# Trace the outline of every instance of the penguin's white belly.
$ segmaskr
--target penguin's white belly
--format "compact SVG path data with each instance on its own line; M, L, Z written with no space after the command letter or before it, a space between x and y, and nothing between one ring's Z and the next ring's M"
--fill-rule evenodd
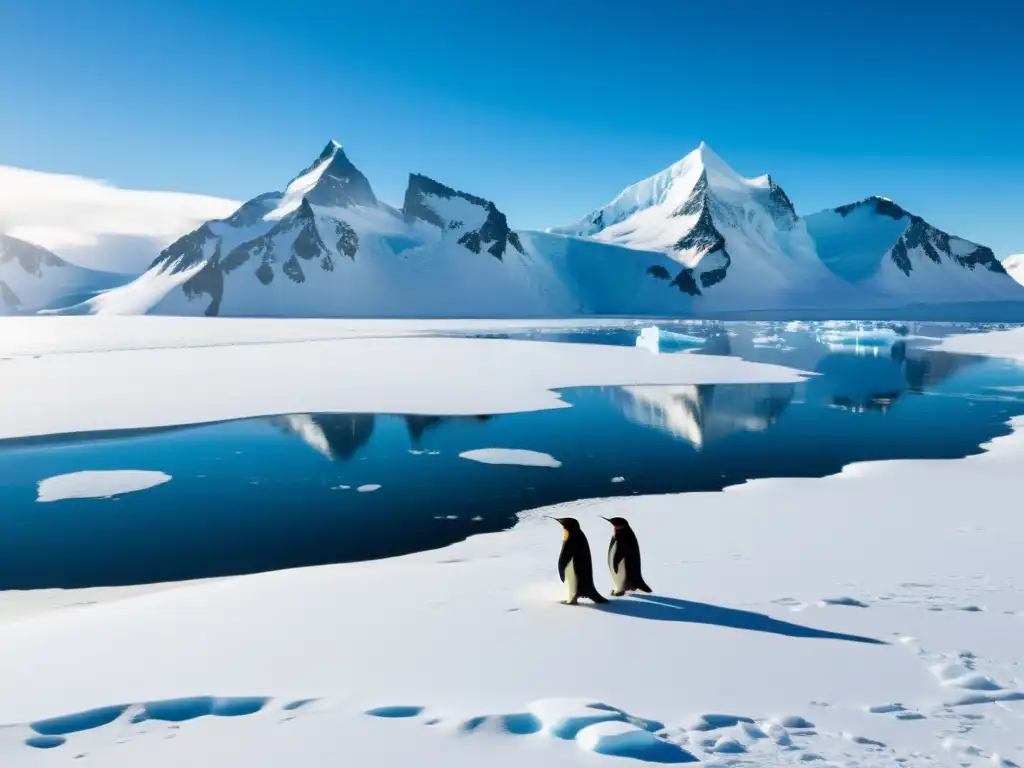
M623 557L619 562L617 568L613 567L614 560L618 546L617 542L609 549L608 563L615 591L620 592L624 590L624 586L626 582L626 561Z
M565 580L568 588L569 598L567 599L571 600L577 596L577 579L574 564L574 560L570 560L565 569Z

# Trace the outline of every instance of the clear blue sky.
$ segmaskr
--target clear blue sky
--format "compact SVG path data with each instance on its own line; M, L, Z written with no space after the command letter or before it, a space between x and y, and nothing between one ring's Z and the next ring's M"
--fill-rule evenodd
M400 204L409 170L494 200L519 228L539 228L575 219L612 198L621 188L663 168L705 140L742 174L771 173L805 213L875 194L887 195L943 228L993 246L998 255L1024 250L1024 3L1007 0L861 0L852 3L829 0L386 0L0 0L0 163L104 178L123 186L201 192L244 199L281 186L314 157L329 138L338 138L384 200Z

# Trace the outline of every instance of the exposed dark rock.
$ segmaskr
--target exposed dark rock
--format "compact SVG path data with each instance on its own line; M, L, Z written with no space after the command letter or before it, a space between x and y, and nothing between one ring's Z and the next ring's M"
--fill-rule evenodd
M906 245L905 239L901 236L896 242L891 250L891 258L897 266L905 275L909 276L912 270L912 267Z
M701 273L700 278L702 287L707 288L712 286L722 281L726 277L727 271L731 263L731 258L727 252L723 248L720 252L724 258L724 265Z
M341 147L332 141L322 152L317 162L302 174L308 173L316 165L328 157L332 157L316 184L305 196L304 200L316 206L330 207L377 206L377 199L367 179L348 159Z
M263 285L269 285L274 280L274 272L269 263L263 262L257 269L254 274Z
M663 265L657 264L649 267L646 271L646 273L651 275L658 279L665 280L671 280L671 275L667 269Z
M907 250L920 247L928 257L937 264L941 264L942 259L932 242L932 234L939 232L932 228L921 218L915 216L911 218L911 222L907 229L901 237ZM943 232L944 250L948 255L949 251L949 239Z
M697 215L704 209L706 202L705 197L708 191L708 182L706 168L701 174L698 180L686 201L671 215L675 217Z
M769 187L767 200L765 207L777 225L785 229L791 229L796 223L798 218L792 202L783 189L769 176Z
M233 227L243 227L255 225L267 214L282 197L280 192L271 192L260 195L248 201L241 206L229 217L221 221Z
M982 246L977 246L973 251L966 255L952 257L962 266L972 269L979 266L994 273L1007 275L1006 270L990 248Z
M702 294L694 275L694 270L684 267L680 271L670 285L677 287L683 292L693 296Z
M33 276L38 277L42 276L42 267L48 267L63 268L69 264L47 249L17 238L6 235L0 235L0 265L16 261L24 271Z
M299 284L305 282L305 276L301 266L294 253L282 266L283 273L293 282Z
M354 261L359 245L359 239L355 231L347 223L340 221L336 221L336 227L337 243L336 241L337 250L347 256Z
M214 254L204 267L183 284L182 289L189 301L196 300L205 295L210 296L210 303L204 312L205 316L218 316L224 289L224 275L219 265L221 253L219 238Z
M684 235L673 247L676 252L693 250L702 256L713 251L724 250L725 246L725 239L714 226L709 208L706 204L702 207L699 219L686 235Z
M909 216L907 212L894 202L888 199L876 196L872 196L859 201L835 208L834 211L844 217L855 210L861 207L870 205L876 213L886 216L896 220Z
M481 240L480 233L475 230L462 235L457 242L473 252L479 254L481 250Z
M151 264L149 268L160 267L166 268L173 266L175 272L185 271L206 260L206 245L212 241L217 241L219 247L220 238L213 232L209 221L197 229L183 236L164 249Z
M445 219L429 206L429 197L447 199L460 198L483 209L486 214L485 222L477 229L465 232L457 242L476 254L486 248L487 252L499 260L503 258L509 244L519 252L524 253L519 236L510 230L506 217L492 202L474 195L456 190L420 174L410 174L402 211L407 220L421 220L443 229L462 229L466 224L462 221Z

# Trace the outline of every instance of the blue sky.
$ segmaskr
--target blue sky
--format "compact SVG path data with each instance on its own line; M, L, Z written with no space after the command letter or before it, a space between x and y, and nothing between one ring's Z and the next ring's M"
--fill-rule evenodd
M0 163L104 178L123 186L208 193L244 199L282 186L314 157L329 138L338 138L383 199L400 204L408 171L420 172L495 201L519 228L540 228L573 220L614 197L623 187L663 168L705 140L741 174L772 173L804 214L875 194L887 195L941 227L990 245L1000 254L1024 250L1024 4L1012 2L769 0L516 0L390 0L386 2L223 0L0 0L4 45L0 47Z

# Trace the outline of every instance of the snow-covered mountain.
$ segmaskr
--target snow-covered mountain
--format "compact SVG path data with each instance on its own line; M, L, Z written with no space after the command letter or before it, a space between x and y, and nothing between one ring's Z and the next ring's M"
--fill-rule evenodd
M504 214L490 201L454 189L421 175L411 174L401 210L378 200L368 179L353 165L339 143L331 141L312 164L296 176L282 192L267 193L248 201L228 218L208 222L167 247L140 278L70 310L79 312L231 315L242 316L563 316L584 313L685 314L691 297L661 277L678 265L662 254L638 251L551 234L511 231Z
M633 248L662 251L678 264L670 279L674 285L697 298L693 309L715 311L827 306L836 301L851 301L852 291L820 264L813 243L786 192L768 175L750 179L740 176L704 143L667 169L625 189L612 202L571 225L553 228L549 231Z
M980 303L1024 315L1024 287L1011 280L989 249L943 232L884 198L873 198L802 219L787 194L769 175L745 179L704 144L667 169L625 189L612 202L570 225L541 232L515 231L495 203L412 173L400 209L378 199L369 180L333 141L281 191L258 195L226 218L209 221L165 248L139 279L70 308L67 312L258 316L437 317L520 317L592 314L654 316L866 316L911 310L943 316L954 304L974 312Z
M867 296L903 304L1008 301L1024 301L1024 288L1008 276L1007 271L989 248L946 233L885 197L870 197L858 202L808 216L805 220L821 260L838 276L861 289Z
M1004 258L1001 262L1003 269L1016 281L1024 286L1024 254L1013 254Z
M47 249L10 236L0 234L0 315L30 313L53 307L66 306L125 280L123 276L86 269L68 263Z

